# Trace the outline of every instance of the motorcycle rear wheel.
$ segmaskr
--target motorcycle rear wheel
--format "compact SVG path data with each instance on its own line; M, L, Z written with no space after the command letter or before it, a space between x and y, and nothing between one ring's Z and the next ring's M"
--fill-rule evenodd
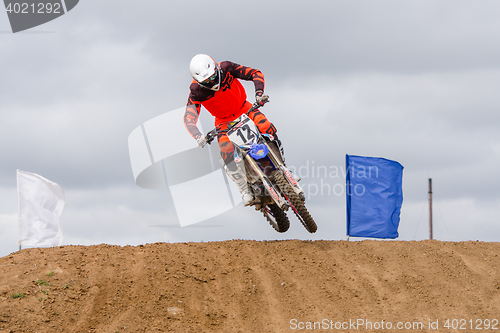
M289 228L290 224L289 220L285 212L279 208L278 204L270 204L264 205L261 209L261 211L269 223L277 232L282 233L286 232Z

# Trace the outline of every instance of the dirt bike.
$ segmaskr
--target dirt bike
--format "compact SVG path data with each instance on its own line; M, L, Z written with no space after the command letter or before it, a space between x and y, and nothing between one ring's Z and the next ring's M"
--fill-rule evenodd
M286 213L290 207L308 232L315 233L318 227L305 206L305 198L304 191L285 164L278 145L273 136L260 133L254 122L248 117L249 113L262 106L256 102L247 112L232 122L228 128L223 130L213 129L204 137L209 145L220 132L226 132L229 139L235 147L235 161L238 163L243 161L249 188L253 193L255 200L251 204L257 211L261 211L272 227L278 232L282 233L287 231L291 225Z

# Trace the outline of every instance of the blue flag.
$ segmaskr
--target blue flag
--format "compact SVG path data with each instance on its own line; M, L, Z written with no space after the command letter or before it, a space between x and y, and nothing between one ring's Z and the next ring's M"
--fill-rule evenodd
M347 235L354 237L387 238L397 238L400 218L400 212L403 200L402 185L403 166L398 162L382 158L367 157L346 155L346 189L347 211Z

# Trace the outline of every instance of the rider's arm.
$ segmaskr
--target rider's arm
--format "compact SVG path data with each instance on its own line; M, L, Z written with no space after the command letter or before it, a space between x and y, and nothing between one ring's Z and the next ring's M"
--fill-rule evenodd
M186 128L193 138L197 139L202 136L202 135L197 126L197 122L200 114L201 104L192 101L191 95L186 106L186 110L183 118L184 124Z
M184 123L186 128L191 135L198 141L203 136L196 125L199 117L202 103L213 96L214 91L207 89L201 88L194 80L190 86L190 93L188 99L184 116Z
M264 75L260 70L251 68L249 67L240 65L229 61L225 62L228 70L235 78L238 78L244 80L253 81L255 88L256 94L260 93L262 94L264 90L265 84Z

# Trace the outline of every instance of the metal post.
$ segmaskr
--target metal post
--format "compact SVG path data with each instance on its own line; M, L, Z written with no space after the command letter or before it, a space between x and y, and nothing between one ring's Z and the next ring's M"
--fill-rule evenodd
M432 180L433 179L429 178L429 219L429 239L432 240L433 238L433 226L432 207Z

